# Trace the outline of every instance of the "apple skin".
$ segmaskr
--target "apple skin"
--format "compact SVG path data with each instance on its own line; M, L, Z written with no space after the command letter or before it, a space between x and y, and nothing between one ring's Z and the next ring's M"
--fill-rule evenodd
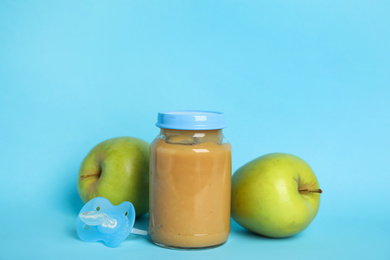
M298 157L290 154L282 153L272 153L260 157L251 161L240 168L235 172L232 178L232 218L243 227L253 232L264 236L276 238L287 237L297 234L304 230L310 224L317 214L319 207L321 192L316 176L308 164Z
M136 215L140 216L148 212L149 194L149 158L150 148L149 143L140 139L132 137L118 137L103 141L94 147L87 155L83 161L79 170L77 187L81 199L85 203L96 197L105 197L114 205L118 205L124 201L130 201L134 206L136 211Z

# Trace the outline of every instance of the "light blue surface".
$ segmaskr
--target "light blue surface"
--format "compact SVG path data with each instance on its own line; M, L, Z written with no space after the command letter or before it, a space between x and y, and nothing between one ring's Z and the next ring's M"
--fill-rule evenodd
M225 117L222 112L211 111L189 110L176 110L174 111L169 111L159 112L158 115L156 126L162 128L168 129L189 130L212 130L226 128Z
M174 259L305 259L390 259L390 101L390 1L354 1L55 1L25 1L1 0L0 5L0 68L1 204L0 259ZM289 239L268 239L248 233L233 222L231 236L226 244L216 249L191 252L161 249L143 237L132 235L116 249L109 248L101 243L80 242L75 229L76 217L83 205L76 191L77 172L83 158L94 145L108 138L128 135L152 141L159 131L155 125L157 112L177 109L199 109L225 112L228 127L223 132L233 145L233 170L261 155L272 152L288 152L303 158L315 171L323 191L319 213L314 221L303 233ZM147 217L136 220L135 226L142 229L147 226Z

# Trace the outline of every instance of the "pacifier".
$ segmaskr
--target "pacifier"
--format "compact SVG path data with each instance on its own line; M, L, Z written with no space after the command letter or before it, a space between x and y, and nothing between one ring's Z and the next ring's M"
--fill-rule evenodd
M77 232L81 240L88 242L102 241L109 247L116 247L127 238L130 233L142 235L147 235L147 231L137 229L133 228L135 220L135 211L134 207L130 202L126 201L117 206L112 205L110 201L103 197L96 197L85 204L78 215L76 225Z

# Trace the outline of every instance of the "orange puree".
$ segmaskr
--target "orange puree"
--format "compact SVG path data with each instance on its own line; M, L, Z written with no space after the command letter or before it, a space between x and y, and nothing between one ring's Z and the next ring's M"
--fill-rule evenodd
M231 144L221 142L222 130L196 131L174 131L162 129L163 135L155 139L151 147L151 175L149 232L152 240L157 244L170 247L191 248L207 247L222 244L227 240L230 230L231 165Z

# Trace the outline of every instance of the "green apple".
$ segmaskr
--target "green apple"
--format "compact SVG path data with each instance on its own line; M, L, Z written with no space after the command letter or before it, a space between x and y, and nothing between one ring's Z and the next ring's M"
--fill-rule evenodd
M88 154L83 161L80 168L78 176L78 191L81 198L84 203L96 197L106 197L113 205L118 205L124 201L129 201L134 205L137 216L143 215L148 211L149 193L149 144L141 139L130 137L119 137L106 140L95 146Z
M292 236L304 230L311 222L315 217L319 208L321 190L316 177L309 165L304 161L298 157L290 154L282 153L272 153L260 157L244 165L235 172L232 178L232 218L239 224L245 228L260 235L278 238Z

